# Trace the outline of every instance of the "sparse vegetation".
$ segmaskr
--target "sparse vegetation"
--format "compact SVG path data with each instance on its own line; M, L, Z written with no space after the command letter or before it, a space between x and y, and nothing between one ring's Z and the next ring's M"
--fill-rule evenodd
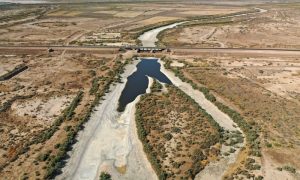
M219 109L230 116L233 120L243 131L245 133L247 145L249 148L249 156L256 156L260 157L261 156L260 145L259 133L259 129L254 126L256 124L251 124L246 121L240 114L222 103L216 100L216 98L211 94L209 89L207 87L203 86L199 87L195 82L191 80L186 78L183 74L182 70L178 68L174 68L170 66L171 62L167 59L165 59L165 67L168 69L172 70L182 81L190 83L194 89L197 89L203 93L207 99L214 103ZM253 165L249 168L252 170L256 169L260 169L260 165ZM241 139L237 141L231 141L229 145L234 145L242 139L238 138ZM225 156L229 155L229 153L224 153Z
M282 169L294 174L296 173L296 169L294 167L286 165L287 166L283 166Z
M65 109L63 113L53 124L50 128L45 131L39 136L35 137L35 138L33 141L33 143L42 143L44 142L53 136L53 134L57 131L59 127L63 122L65 120L70 120L73 114L76 107L77 107L83 96L83 92L81 91L79 91L75 98L73 100L71 104Z
M31 94L33 95L23 96L17 95L15 96L11 99L3 103L2 107L0 107L0 112L4 112L9 109L14 101L18 100L27 99L31 98L35 96L35 94Z
M182 2L149 2L144 3L126 2L35 4L0 3L0 43L0 120L0 176L9 179L53 179L60 173L77 138L78 132L84 128L95 110L100 111L107 108L94 108L106 98L105 93L117 90L109 87L122 81L123 67L130 61L124 59L132 56L136 60L138 56L133 46L142 44L137 37L148 30L178 22L186 22L176 27L159 33L157 46L165 45L167 50L153 56L159 57L163 54L175 59L177 63L166 60L166 66L184 81L191 84L194 89L203 93L206 98L235 121L233 127L239 126L242 131L223 131L210 116L189 97L176 87L163 85L155 80L150 94L144 95L136 108L136 122L139 137L142 141L147 156L160 179L191 179L209 163L224 158L237 158L235 163L229 166L223 179L269 179L274 174L285 175L287 180L298 176L299 158L299 105L300 100L299 87L299 50L300 46L299 21L300 4L296 2L252 4L237 1L224 5L209 2L205 4ZM128 161L129 166L116 167L120 174L115 177L122 177L126 170L126 177L132 177L130 168L135 165ZM102 172L98 179L111 179L110 173ZM219 48L214 50L197 48L204 48ZM274 167L278 167L278 171L274 172ZM265 50L272 47L273 51ZM254 50L244 50L250 47ZM141 177L141 173L134 176Z
M161 92L162 88L161 82L160 84L155 78L153 84L151 87L151 92L155 93L156 92Z
M153 90L151 94L146 94L141 97L141 101L137 104L136 119L139 138L143 141L144 149L149 159L160 180L161 179L178 178L194 178L197 173L207 164L202 161L209 161L210 157L217 155L210 152L210 148L220 142L222 138L222 130L219 126L195 101L173 85L167 85L168 93L161 92L161 85L155 80L151 88ZM176 145L174 147L169 144L171 143ZM172 162L169 166L167 162Z
M92 82L92 86L89 93L91 94L89 95L92 95L96 93L98 91L99 87L99 82L100 78L97 77L93 79Z
M25 70L28 69L28 66L24 65L26 64L22 64L17 66L11 71L10 71L7 73L1 76L0 77L0 81L8 80L9 79L20 73Z
M106 83L101 90L98 90L95 95L95 98L87 110L85 115L83 115L75 127L68 131L67 138L59 147L59 151L54 159L51 159L51 160L47 168L47 172L45 176L45 179L51 179L55 177L57 175L61 173L60 169L64 166L64 161L67 157L67 152L71 150L72 146L76 141L75 139L79 131L83 129L83 125L88 121L93 111L95 106L99 104L102 97L107 93L109 89L111 84L116 81L120 73L123 73L125 65L129 63L130 59L126 59L122 64L119 60L114 67L115 69L114 73L110 73L111 77L107 80L104 82ZM73 102L78 102L77 100L73 100Z

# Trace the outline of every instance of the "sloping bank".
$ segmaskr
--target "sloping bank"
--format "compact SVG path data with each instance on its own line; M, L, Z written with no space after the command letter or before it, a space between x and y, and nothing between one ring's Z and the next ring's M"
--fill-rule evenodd
M142 149L142 145L137 136L136 128L134 120L135 110L135 105L139 98L138 96L134 101L127 105L125 110L122 114L117 112L118 100L127 81L127 77L135 71L136 71L136 64L140 61L134 61L134 63L126 66L125 71L122 75L122 83L119 83L109 89L112 90L104 96L104 100L96 107L94 112L91 116L90 120L86 123L83 131L79 133L77 140L78 141L74 146L73 151L69 154L70 158L65 167L62 174L56 179L70 179L74 180L79 179L99 179L99 176L102 171L106 171L112 175L113 179L157 179L155 173L152 169ZM149 84L152 82L150 79Z
M238 131L242 132L240 128L236 124L229 116L218 109L212 102L207 99L203 93L198 90L193 88L189 83L183 82L180 78L176 77L174 73L166 69L162 60L158 60L161 65L161 70L172 82L176 86L192 98L209 114L210 114L217 123L226 130L231 131ZM217 179L222 179L222 177L230 165L235 162L236 159L239 152L239 150L225 157L218 161L211 163L203 170L197 175L195 179L208 179L212 180ZM222 148L221 152L225 152L227 150Z

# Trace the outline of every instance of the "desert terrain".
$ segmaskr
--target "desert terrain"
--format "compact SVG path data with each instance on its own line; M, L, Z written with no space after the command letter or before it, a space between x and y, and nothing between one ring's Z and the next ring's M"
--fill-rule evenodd
M0 4L0 179L187 179L287 179L292 180L300 178L300 140L300 31L300 2L271 2L257 0L250 3L239 1L167 1L137 1L85 2L53 1L26 1ZM141 76L130 90L129 96L142 89L142 83L148 86L122 109L119 109L120 99L134 74ZM140 74L143 62L157 59L157 64L145 68L145 75ZM161 74L170 80L170 85L159 81Z
M299 26L299 20L300 16L299 12L299 3L293 4L279 4L268 6L266 5L258 6L264 10L259 13L249 14L244 16L228 17L220 19L216 17L209 20L205 19L201 19L197 22L188 24L184 24L180 27L169 31L162 32L161 37L161 45L173 47L175 46L188 47L209 47L232 48L276 48L299 49L300 46L299 41L299 33L297 30Z
M280 169L299 169L299 161L296 154L299 153L298 141L299 121L299 89L300 85L297 76L299 76L299 53L289 52L279 55L268 54L266 53L259 54L254 51L250 52L236 53L230 52L196 52L179 52L174 51L172 57L172 61L183 64L179 67L169 66L183 80L191 83L202 91L208 93L205 95L221 109L238 122L238 126L246 128L249 125L252 135L247 138L246 133L246 148L241 151L235 165L228 171L227 178L251 177L251 173L255 174L259 174L267 179L272 179L272 175L279 179L283 177L288 177L291 179L297 179L298 175L292 173L288 175ZM253 166L246 165L251 161L258 163L257 169ZM239 116L243 118L243 122L239 121ZM242 128L244 132L250 131ZM234 111L229 111L228 107Z
M150 160L160 179L169 178L194 178L204 167L208 163L210 158L216 158L220 152L218 143L220 142L220 133L221 129L217 123L212 118L207 115L205 111L198 106L186 95L174 86L166 87L166 92L162 92L163 86L157 81L154 82L151 88L151 94L143 95L137 106L136 118L138 129L141 129L137 132L144 143L144 148Z

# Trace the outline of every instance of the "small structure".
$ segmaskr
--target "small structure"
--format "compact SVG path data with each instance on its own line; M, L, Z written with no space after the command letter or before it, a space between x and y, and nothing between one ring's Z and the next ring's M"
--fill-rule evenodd
M48 53L54 52L54 49L50 48L48 48Z
M149 47L141 47L137 48L137 50L138 53L144 52L153 53L161 52L165 50L164 48Z

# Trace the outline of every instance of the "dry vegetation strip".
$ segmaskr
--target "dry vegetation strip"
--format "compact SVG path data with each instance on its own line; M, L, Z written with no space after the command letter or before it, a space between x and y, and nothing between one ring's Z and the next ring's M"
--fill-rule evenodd
M297 148L297 146L299 139L297 141L297 131L299 131L299 126L297 126L297 120L300 113L296 104L280 97L267 91L261 87L244 78L231 78L227 77L228 72L224 69L220 68L197 68L190 64L185 62L185 67L179 68L170 66L171 61L167 60L166 63L166 67L174 71L176 75L184 81L188 82L193 85L193 87L202 91L209 100L213 102L221 110L229 115L245 133L247 145L244 151L248 153L241 162L241 164L230 174L226 177L238 176L240 173L248 177L253 177L252 170L260 169L260 165L254 165L256 159L262 156L261 149L262 147L269 148L273 146L277 147L292 148ZM212 93L212 92L220 97L223 97L238 108L238 112L218 101ZM289 159L285 161L288 163Z
M88 107L85 113L80 116L82 117L78 117L78 123L74 126L66 129L67 133L67 137L62 144L56 145L59 150L56 156L56 157L47 156L50 157L43 160L48 162L47 171L45 177L43 178L47 179L51 179L55 177L57 175L61 173L60 169L64 166L64 161L67 157L68 159L67 152L72 149L72 145L76 142L75 138L79 131L83 129L83 125L88 121L95 106L99 104L101 99L109 90L111 84L114 83L120 82L120 74L122 74L124 70L125 65L129 63L130 59L128 59L123 62L119 61L117 61L117 62L113 68L113 71L110 71L109 76L107 79L106 77L102 84L104 85L100 90L98 86L95 90L94 83L92 83L93 94L96 95L94 99ZM72 117L73 112L67 112L66 117L66 119L71 119ZM77 101L79 100L75 99L70 106L70 110L74 107L74 103L79 102ZM81 96L80 93L77 95Z
M65 54L66 58L60 61L62 67L68 66L68 63L72 63L72 71L65 69L51 73L51 77L48 77L47 70L53 71L53 68L45 68L43 72L38 72L44 75L29 81L30 88L23 88L25 96L13 96L1 105L0 118L3 119L0 131L0 136L4 143L0 146L2 155L0 161L0 175L4 177L11 177L17 179L37 178L52 179L59 173L65 162L68 157L67 152L72 149L72 145L77 141L75 139L78 132L84 127L83 124L88 121L95 106L99 104L105 93L109 92L110 85L120 82L120 76L123 72L124 66L131 60L126 60L118 57L113 59L100 58L93 54L82 54L75 56L72 54ZM40 120L35 116L29 115L23 116L15 113L11 106L17 101L22 104L33 101L42 100L42 104L48 101L45 98L51 98L56 96L59 91L61 97L65 97L64 94L68 94L74 96L73 100L63 112L51 122L42 126L37 124ZM17 77L11 78L10 80L1 82L1 88L6 87L13 87L17 85L16 81L20 83L24 82L24 87L29 85L22 80L35 75L37 64L39 69L47 66L47 62L40 62L46 59L43 55L39 55L40 59L36 62L33 55L29 70ZM5 93L10 89L4 89L4 95L9 96L14 95L15 91L9 93ZM51 61L52 66L56 66L56 60L54 57ZM58 81L57 77L61 78L60 74L64 74L64 78ZM35 89L44 89L43 94ZM21 137L18 133L24 133ZM77 56L80 60L78 65ZM31 122L25 125L24 122Z
M13 70L1 76L0 77L0 81L8 80L9 79L20 73L28 68L29 67L24 64L22 64L17 66L13 69Z
M140 138L144 145L144 150L147 154L148 158L160 179L167 179L192 178L204 168L211 158L215 158L219 153L218 145L222 138L222 130L216 122L191 98L179 89L172 85L167 86L168 92L161 92L161 85L155 81L152 87L152 93L141 96L141 101L137 104L136 119L139 138Z
M169 64L172 62L168 59L164 59L165 61L165 67L168 69L172 70L182 81L190 83L194 89L197 89L203 93L207 99L214 103L219 109L230 116L238 125L243 131L246 135L247 151L249 155L260 156L261 156L260 147L260 142L258 138L258 133L259 129L254 128L253 125L255 124L250 124L237 112L225 105L217 101L217 100L214 95L210 93L210 89L202 85L202 86L194 82L190 79L186 78L186 77L182 71L183 71L184 67L173 67ZM243 172L246 176L251 174L247 171L243 171ZM185 67L187 66L186 64Z
M196 26L204 26L209 25L220 26L228 24L239 23L248 19L246 14L252 14L257 13L260 11L256 9L250 9L250 10L233 13L221 15L207 15L191 17L189 19L186 23L179 25L178 28L174 29L167 29L159 33L158 36L159 41L157 43L158 45L163 46L170 46L174 47L183 46L195 46L195 44L191 44L178 41L178 34L180 34L186 28ZM235 16L240 16L238 17L233 17Z
M32 21L41 17L48 11L50 10L50 8L46 6L40 5L22 5L8 4L6 5L1 5L0 7L0 11L2 11L2 13L0 16L0 27L3 28L7 28L7 27Z

